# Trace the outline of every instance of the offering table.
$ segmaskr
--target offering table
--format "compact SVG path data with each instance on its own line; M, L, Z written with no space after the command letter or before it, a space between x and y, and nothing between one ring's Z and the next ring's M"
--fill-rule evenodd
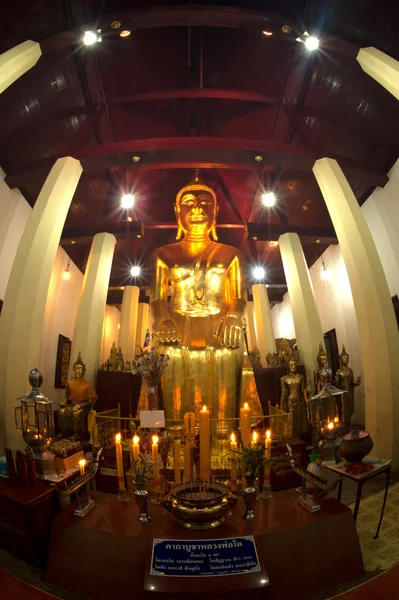
M257 517L250 522L243 520L244 504L240 501L224 524L214 530L202 531L190 531L179 528L171 515L157 505L149 504L150 524L142 524L137 521L138 510L134 501L128 504L118 502L116 496L99 492L95 493L96 508L84 518L79 519L72 516L73 506L59 514L53 521L47 576L48 583L65 590L94 600L125 595L139 600L143 598L164 598L169 600L167 580L176 579L168 576L158 577L162 591L144 591L145 582L148 578L153 539L158 538L169 540L201 540L253 536L264 558L264 567L270 582L270 588L262 590L263 598L293 600L328 588L363 574L363 565L358 538L350 509L331 498L323 499L321 512L311 513L298 504L295 489L274 493L272 499L257 502L255 509ZM256 590L245 590L245 582L239 590L236 579L250 576L231 575L214 578L222 581L228 597L233 600L240 597L257 598ZM220 591L214 596L202 590L200 577L185 578L185 596L214 598L223 596Z

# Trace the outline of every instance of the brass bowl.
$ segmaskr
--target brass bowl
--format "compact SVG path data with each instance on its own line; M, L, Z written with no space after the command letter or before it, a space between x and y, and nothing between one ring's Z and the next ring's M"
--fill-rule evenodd
M206 492L203 491L203 485L188 482L174 486L171 491L161 502L162 506L172 514L179 525L188 529L201 530L212 529L221 525L224 521L226 516L235 505L238 498L231 493L226 486L220 483L209 483L206 487Z

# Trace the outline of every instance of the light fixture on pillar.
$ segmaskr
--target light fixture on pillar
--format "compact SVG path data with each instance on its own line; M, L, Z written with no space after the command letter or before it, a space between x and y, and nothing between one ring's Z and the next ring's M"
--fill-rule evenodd
M136 265L131 267L130 273L132 277L139 277L141 272L141 270L140 266Z
M69 259L66 267L63 273L63 277L66 281L70 279L71 274L70 267L70 261Z
M269 208L274 206L277 200L276 195L273 191L270 191L262 193L261 199L264 206Z
M257 266L253 268L253 275L255 279L259 281L265 278L265 269L261 266Z
M319 46L319 39L315 36L310 36L308 32L305 31L303 35L300 37L296 38L296 41L304 44L306 48L310 51L318 50Z
M125 194L124 194L121 199L121 207L124 209L129 209L133 207L134 205L135 199L133 194L129 193Z
M94 31L85 31L85 32L82 39L83 43L85 46L89 46L102 41L101 32L101 30L98 30Z
M330 273L326 267L323 257L321 257L322 265L322 271L321 276L324 281L329 281L330 279Z

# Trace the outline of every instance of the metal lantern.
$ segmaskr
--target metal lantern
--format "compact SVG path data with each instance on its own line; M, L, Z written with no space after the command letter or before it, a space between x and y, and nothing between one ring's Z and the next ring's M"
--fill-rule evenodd
M30 392L17 400L21 400L21 406L15 409L15 418L17 431L22 431L23 438L27 445L32 448L36 469L38 476L42 476L54 473L54 455L47 450L48 447L54 434L54 424L53 417L52 402L40 392L40 387L43 381L42 373L35 367L29 374L29 382L32 388Z

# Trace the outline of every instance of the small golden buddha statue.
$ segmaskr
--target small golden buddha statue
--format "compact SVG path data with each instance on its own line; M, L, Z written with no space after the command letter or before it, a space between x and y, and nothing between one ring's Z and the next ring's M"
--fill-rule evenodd
M170 355L170 363L161 380L161 390L166 419L181 420L186 412L198 413L204 403L211 409L213 418L223 419L238 416L240 397L246 387L243 382L242 318L246 307L245 262L241 252L233 247L217 243L216 220L218 210L216 194L212 189L200 181L197 171L195 180L178 192L174 208L177 220L177 243L158 248L153 254L153 269L154 277L150 298L152 314L154 319L153 333L159 344L159 351ZM248 400L255 414L262 414L258 397L256 401ZM171 296L168 303L168 290L170 286Z
M340 359L340 367L337 371L335 377L335 383L336 387L347 392L343 397L343 415L346 432L349 430L350 422L354 412L354 388L360 385L361 381L360 375L355 381L352 369L348 366L349 362L349 356L345 349L344 344L342 347L342 351L339 357Z
M78 357L73 366L73 370L74 378L67 383L65 391L65 399L60 405L58 416L58 423L64 438L79 439L84 439L87 435L87 417L90 411L93 407L98 397L92 385L84 379L84 376L86 368L82 360L80 351Z
M300 436L308 431L308 423L306 409L306 403L310 401L311 396L310 381L306 380L306 385L304 376L296 372L297 362L294 358L290 358L287 364L287 374L281 378L281 395L280 408L289 414L293 424L293 437L300 438Z
M317 355L317 360L319 368L314 371L314 389L316 394L320 393L322 388L325 383L332 383L333 377L333 373L331 369L328 364L328 357L327 353L324 349L322 343L319 343L319 351Z

